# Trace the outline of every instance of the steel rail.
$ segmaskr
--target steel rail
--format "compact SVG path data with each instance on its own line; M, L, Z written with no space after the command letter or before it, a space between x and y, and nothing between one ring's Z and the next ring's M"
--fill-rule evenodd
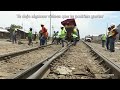
M61 55L69 48L71 44L69 44L68 47L62 48L56 51L54 54L47 58L41 61L33 66L29 68L28 68L22 72L19 73L13 76L7 77L7 79L28 79L26 78L31 79L37 79L39 78L37 77L42 78L43 74L45 73L45 69L47 69L49 65L52 61L58 57L60 56L58 55Z
M104 64L108 67L110 68L108 70L110 71L105 73L110 73L114 74L114 78L112 79L120 79L120 67L114 62L108 59L101 54L91 46L85 42L83 40L82 42L90 48L99 58L100 59L101 59Z
M47 44L49 45L39 46L41 47L36 47L28 49L21 50L16 52L17 51L9 53L1 55L0 56L0 61L6 59L6 58L10 58L16 56L26 53L28 53L28 52L36 50L40 48L52 45L54 44Z

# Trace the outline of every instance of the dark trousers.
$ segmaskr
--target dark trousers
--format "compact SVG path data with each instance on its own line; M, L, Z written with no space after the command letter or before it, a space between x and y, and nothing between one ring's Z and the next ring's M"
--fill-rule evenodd
M16 35L13 35L12 38L12 43L17 43L16 40Z
M28 37L28 42L29 40L28 45L32 44L32 38L30 37Z
M64 47L64 42L66 42L68 46L68 41L63 38L61 39L62 47Z
M105 40L102 40L102 47L106 46L105 45Z
M110 48L110 40L108 36L106 39L106 47L108 51Z
M73 45L76 46L77 40L77 38L73 38Z
M40 46L43 45L45 45L45 39L46 38L42 37L40 39Z
M57 39L57 45L60 44L61 44L61 38L57 38L56 41Z
M52 40L52 43L54 43L56 39L56 38L55 36Z
M110 51L113 52L115 51L115 38L111 37L110 38Z

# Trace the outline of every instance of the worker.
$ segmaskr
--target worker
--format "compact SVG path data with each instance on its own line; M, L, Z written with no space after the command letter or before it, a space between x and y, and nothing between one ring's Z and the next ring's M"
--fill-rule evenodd
M57 45L62 43L60 43L61 40L59 36L59 31L55 32L57 33L56 37Z
M38 32L35 32L34 39L34 40L37 45L39 37L37 33Z
M106 39L106 35L104 33L101 38L102 40L102 47L106 46L105 45Z
M58 33L54 31L52 38L52 44L55 43L56 37Z
M32 44L32 29L31 27L28 33L28 42L29 40L28 45L30 45Z
M73 29L72 37L73 41L73 45L76 46L78 36L78 32L76 28Z
M110 43L109 36L111 28L112 27L108 27L108 33L106 39L106 47L108 51L110 48Z
M15 28L12 33L12 41L13 45L15 43L17 43L16 37L17 35L17 30Z
M40 39L41 45L44 45L46 40L46 35L45 37L47 30L44 26L45 25L41 24L42 29L41 32L42 35Z
M61 44L61 39L59 35L59 31L57 31L56 42L57 40L57 45L60 44Z
M68 43L65 39L66 35L66 31L64 27L61 27L61 31L59 32L59 36L61 40L62 46L63 47L64 47L64 43L65 41L68 46Z
M111 52L115 52L115 44L116 36L118 33L116 29L114 24L112 24L111 27L110 34L109 32L110 45L110 50Z
M36 41L37 36L37 32L35 32L34 37L34 41Z

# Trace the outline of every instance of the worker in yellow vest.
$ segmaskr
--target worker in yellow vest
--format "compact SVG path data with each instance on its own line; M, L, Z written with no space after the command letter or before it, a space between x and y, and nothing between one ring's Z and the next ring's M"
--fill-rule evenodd
M32 42L32 29L31 27L28 33L28 45L34 44Z
M106 35L104 33L101 38L102 40L102 47L106 46L105 45L106 39Z
M61 40L62 46L63 47L64 47L64 43L65 41L68 46L68 44L67 40L65 40L66 35L66 31L64 27L61 27L61 30L58 34Z
M116 29L114 24L112 24L111 27L110 34L109 32L110 45L110 51L113 52L115 51L115 44L116 36L118 33Z
M78 36L78 33L76 28L74 28L72 35L73 43L74 47L76 45Z

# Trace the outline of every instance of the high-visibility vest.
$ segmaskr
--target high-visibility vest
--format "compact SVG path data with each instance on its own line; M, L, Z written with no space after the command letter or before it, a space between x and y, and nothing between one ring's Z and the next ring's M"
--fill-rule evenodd
M116 31L116 28L113 28L112 31L111 29L108 37L115 36L119 33Z
M62 28L59 34L60 38L65 38L66 34L66 30L64 28L62 31Z
M106 35L102 35L102 40L106 40Z
M73 29L73 33L77 35L78 34L77 29Z
M78 36L76 34L72 34L73 38L77 38Z

